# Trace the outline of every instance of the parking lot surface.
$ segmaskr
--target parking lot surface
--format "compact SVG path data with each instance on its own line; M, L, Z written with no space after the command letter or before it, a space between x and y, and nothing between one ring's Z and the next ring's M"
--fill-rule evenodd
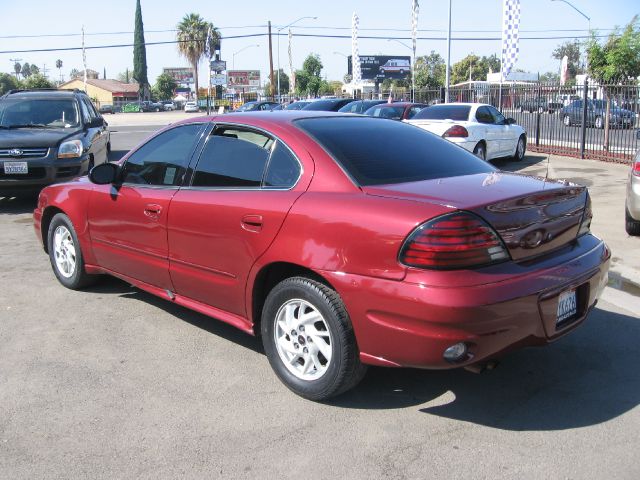
M63 478L401 478L640 479L637 454L640 449L640 348L640 308L632 286L623 291L607 287L604 297L582 328L548 347L527 349L505 357L497 369L479 375L464 371L429 371L371 368L361 386L325 404L306 401L289 392L272 373L259 341L229 326L150 295L110 277L86 291L71 291L59 285L33 232L31 214L35 200L0 199L0 479ZM577 181L589 185L594 207L593 231L608 242L613 252L612 271L631 286L640 276L639 239L626 236L623 226L624 184L628 167L534 154L520 164L495 162L500 168ZM151 125L125 126L113 126L113 160L157 129Z

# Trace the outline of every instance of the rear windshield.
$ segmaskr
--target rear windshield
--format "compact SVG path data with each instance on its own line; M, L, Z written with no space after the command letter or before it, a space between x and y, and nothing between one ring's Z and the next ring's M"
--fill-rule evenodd
M469 116L471 106L459 105L434 105L422 110L413 117L413 119L429 119L444 120L448 119L458 121L467 121Z
M360 186L402 183L490 172L496 169L460 147L422 129L405 123L368 117L348 117L300 118L294 124L317 140L324 148Z
M398 120L402 119L402 117L404 110L404 106L392 106L387 104L385 105L380 105L369 108L365 113L367 115Z
M333 109L339 101L335 99L328 100L320 100L314 101L304 107L303 110L309 110L324 111Z

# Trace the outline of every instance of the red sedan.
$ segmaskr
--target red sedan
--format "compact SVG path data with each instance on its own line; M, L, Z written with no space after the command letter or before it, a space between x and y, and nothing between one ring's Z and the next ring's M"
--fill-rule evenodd
M367 365L440 369L479 365L515 347L548 343L572 331L583 322L606 284L610 253L605 244L590 233L591 209L586 187L502 172L456 146L415 126L383 119L329 113L284 111L266 115L248 113L198 118L168 126L117 162L96 166L87 177L43 189L34 214L35 230L50 258L54 273L63 285L74 290L88 286L102 274L111 274L156 295L228 323L252 335L261 335L266 354L277 376L295 393L318 401L351 389L363 376Z
M392 103L384 103L373 106L364 112L365 115L396 120L406 120L411 119L422 110L429 106L426 104L407 102L394 102Z

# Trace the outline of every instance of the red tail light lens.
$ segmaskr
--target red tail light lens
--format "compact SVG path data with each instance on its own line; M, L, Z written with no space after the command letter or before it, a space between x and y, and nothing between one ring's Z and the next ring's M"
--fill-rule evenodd
M441 269L452 269L467 268L483 266L504 261L509 259L509 254L495 231L479 218L467 212L456 212L438 217L423 224L410 234L400 251L399 260L406 265L420 268Z
M464 127L459 125L455 125L451 127L442 135L444 137L442 138L453 137L465 137L465 138L469 136L467 129Z
M640 160L636 160L633 165L632 174L636 176L640 176Z
M587 192L587 197L582 219L579 231L577 236L581 236L590 232L590 226L593 214L592 211L591 201L590 197Z

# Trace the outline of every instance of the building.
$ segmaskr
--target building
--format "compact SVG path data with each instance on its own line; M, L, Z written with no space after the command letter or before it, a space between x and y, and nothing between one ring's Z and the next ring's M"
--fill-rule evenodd
M109 104L116 106L121 106L127 103L138 100L138 95L139 85L136 83L126 83L115 80L87 79L87 93L98 107L102 105ZM73 79L59 86L60 89L77 89L84 90L84 83L82 79Z

